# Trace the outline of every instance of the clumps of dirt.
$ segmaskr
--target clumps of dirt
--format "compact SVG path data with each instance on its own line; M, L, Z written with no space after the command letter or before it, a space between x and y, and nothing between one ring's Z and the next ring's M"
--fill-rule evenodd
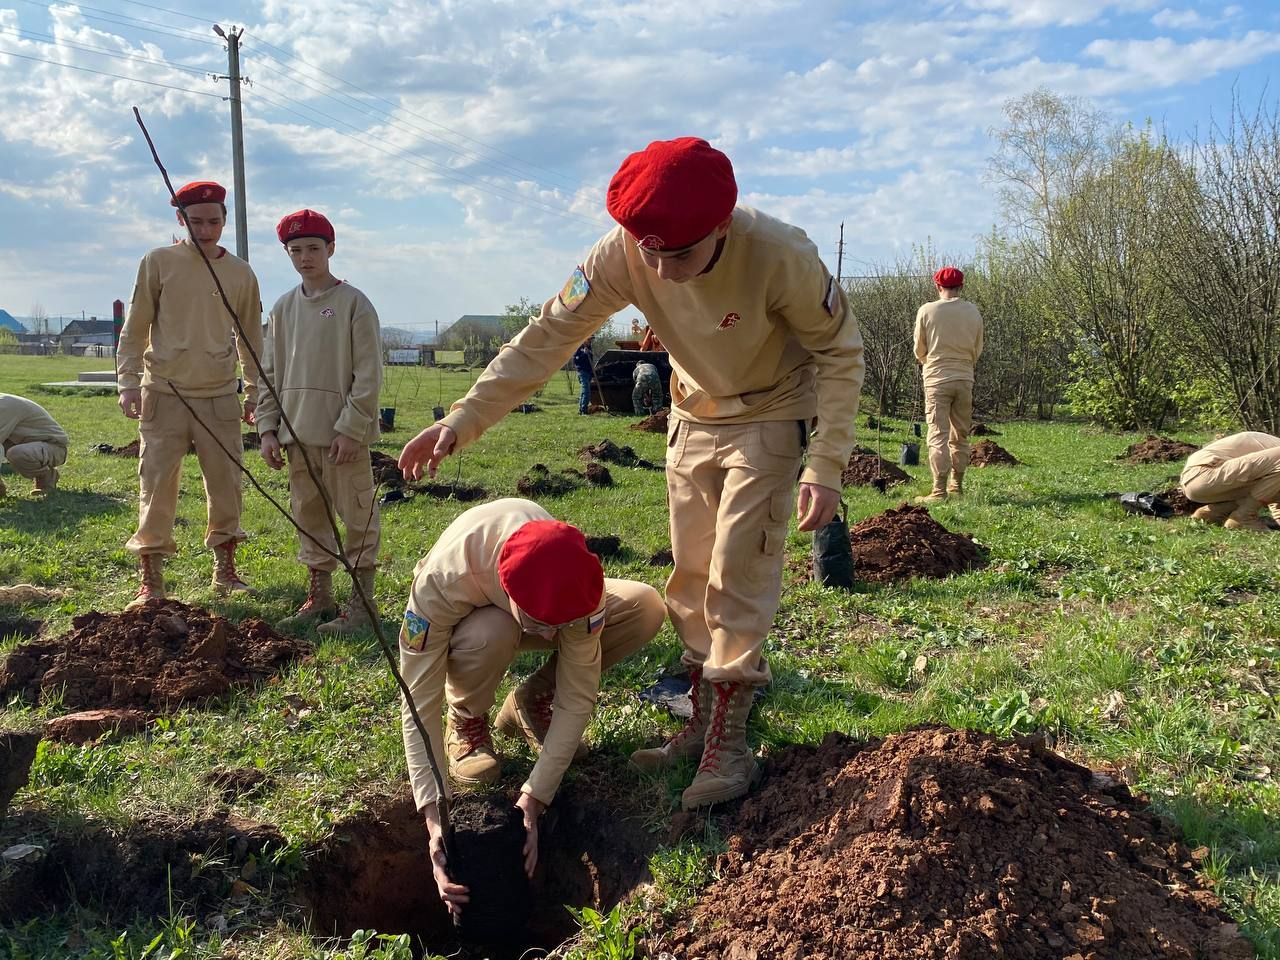
M993 441L985 440L976 444L971 448L970 465L975 467L996 466L1013 466L1022 465L1020 461L1009 452Z
M175 902L199 917L225 907L226 900L242 904L260 887L269 887L270 852L284 848L286 840L275 827L224 815L191 823L154 813L123 828L113 823L89 821L69 830L40 814L24 812L9 818L0 842L38 836L42 854L9 864L0 873L0 916L16 920L54 913L73 905L91 905L95 912L128 923L139 917L169 916Z
M411 485L410 489L417 493L423 494L438 499L453 499L459 502L472 502L485 499L489 495L487 489L481 485L466 483L448 483L431 482Z
M969 536L952 532L933 519L924 506L905 504L867 518L854 525L850 531L856 578L863 581L886 583L917 577L941 578L978 569L986 565L985 554Z
M843 486L875 486L881 490L911 481L911 477L899 467L865 447L857 446L852 452L841 479Z
M1003 957L1030 960L1198 960L1244 960L1255 955L1212 893L1202 887L1193 869L1207 851L1188 852L1174 826L1149 812L1125 787L1032 743L1002 741L977 732L932 727L863 743L832 733L817 747L789 747L768 762L766 783L720 826L730 848L717 864L719 877L668 932L655 935L648 955L750 958L757 960L967 960Z
M522 496L534 498L561 496L581 487L585 478L579 471L565 471L559 474L552 474L546 464L536 463L530 467L528 472L519 478L516 485L517 492Z
M602 559L616 557L621 553L622 549L620 537L610 535L585 537L586 545L589 551L595 554Z
M1122 459L1132 464L1138 464L1172 462L1183 460L1200 448L1196 445L1170 438L1148 435L1142 441L1132 444L1115 459Z
M0 731L0 821L5 817L9 803L17 792L25 787L28 782L30 768L34 760L41 737L40 733L27 731Z
M587 481L594 486L603 487L608 487L613 485L613 479L609 471L603 464L593 462L586 464L585 473Z
M636 423L630 425L630 430L666 434L668 429L669 408L662 408L655 413L644 418Z
M311 652L308 644L278 635L266 622L253 617L237 625L205 610L170 600L155 600L118 614L93 611L73 618L71 630L56 640L27 642L13 649L0 668L0 697L19 695L35 705L46 695L57 696L68 711L107 707L167 708L183 703L198 703L222 696L232 689L276 673L288 663Z
M125 458L138 458L140 449L140 439L136 439L122 446L114 446L108 443L102 443L98 444L93 448L97 453Z
M399 489L405 486L404 476L399 467L397 460L386 454L376 450L370 450L370 456L373 476L376 484L393 489Z
M668 547L656 551L648 560L648 565L656 567L661 566L670 566L674 564L674 559L672 549Z
M970 431L970 436L1002 436L1001 432L993 428L982 422L975 423Z
M1173 511L1174 516L1190 516L1205 504L1189 499L1180 485L1175 485L1157 495L1167 503Z
M596 444L585 446L579 449L578 455L585 459L592 459L622 466L646 469L661 469L657 465L641 457L629 446L619 446L606 438Z

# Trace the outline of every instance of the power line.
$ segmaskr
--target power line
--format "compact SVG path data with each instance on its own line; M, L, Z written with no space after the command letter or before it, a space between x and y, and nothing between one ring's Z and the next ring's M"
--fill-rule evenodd
M5 51L0 51L1 55L47 64L59 67L111 78L139 83L186 93L193 95L222 99L222 95L215 93L208 93L168 84L82 67L37 57Z
M33 33L26 31L0 28L0 34L8 34L28 41L56 47L66 47L96 54L123 61L130 61L163 66L173 69L205 76L212 76L211 70L184 65L161 59L155 59L127 54L107 48L93 46L59 38L47 34Z
M138 0L122 0L133 5L151 9L161 12L207 24L210 22L207 18L158 6Z
M511 202L535 208L568 219L573 219L597 227L604 225L603 221L518 194L509 193L479 180L464 178L455 174L451 169L437 161L425 157L419 158L400 147L389 150L369 142L365 137L371 137L386 143L392 143L385 138L363 132L354 124L333 116L295 99L258 81L253 86L255 96L274 106L298 117L308 124L317 124L315 120L301 114L271 97L263 97L260 91L266 91L330 121L364 133L364 137L347 133L327 123L317 123L322 127L365 146L409 163L443 178Z
M209 45L217 47L222 45L217 41L210 40L179 28L182 32L172 30L158 29L164 24L158 24L154 21L131 17L98 8L86 6L76 3L75 8L79 16L87 20L98 21L114 25ZM30 5L51 10L54 4L35 0L20 0ZM88 9L108 16L97 16L83 12ZM146 24L156 24L153 26L146 26Z
M509 152L493 146L408 109L401 104L368 90L325 69L314 65L291 53L253 34L259 44L276 51L316 72L332 77L341 83L422 121L491 152L505 156L528 168L541 170L559 179L566 184L576 189L580 185L562 174L544 166L531 163ZM288 64L275 57L270 57L287 68Z

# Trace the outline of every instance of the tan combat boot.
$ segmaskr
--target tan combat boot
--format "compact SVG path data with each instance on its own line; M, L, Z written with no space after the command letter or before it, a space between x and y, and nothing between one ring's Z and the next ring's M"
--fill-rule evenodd
M630 761L633 766L645 772L655 772L674 766L682 757L699 758L702 753L712 695L711 683L704 679L701 667L695 667L690 670L691 686L689 694L692 709L692 713L684 728L660 747L637 750L631 756Z
M963 481L964 475L963 471L953 471L946 487L946 493L950 496L962 498L964 494L963 485Z
M167 598L165 593L163 572L165 555L157 553L139 555L140 586L136 595L126 606L126 610L137 608L151 600L163 600Z
M371 618L354 583L348 602L334 619L320 625L317 629L320 634L330 636L348 635L365 630L372 631L377 612L374 589L375 571L372 567L355 569L355 578L373 608L374 618Z
M685 811L738 798L748 792L760 779L760 769L746 741L746 724L753 700L754 688L746 684L730 682L716 682L711 684L713 691L713 702L710 708L702 758L694 780L682 795L682 807Z
M275 626L281 630L307 626L317 620L332 618L338 609L332 594L332 571L309 568L310 577L307 597L294 614L279 621Z
M446 748L449 758L449 771L455 780L467 785L492 784L498 780L501 772L499 760L494 750L487 716L464 718L449 709L446 731Z
M920 505L927 505L942 502L948 499L948 495L947 491L944 487L935 486L929 495L915 497L913 502Z
M1234 509L1226 519L1224 525L1227 529L1238 530L1244 530L1260 533L1270 533L1270 529L1260 517L1259 512L1263 505L1261 502L1250 497L1245 497L1237 502Z
M1191 514L1192 518L1208 525L1217 526L1222 526L1234 508L1235 504L1231 501L1203 505Z
M55 468L50 468L36 476L34 480L34 491L43 495L51 494L56 488L59 480L59 471Z
M523 737L535 752L540 752L551 722L555 692L555 672L558 655L553 653L544 666L511 691L503 702L495 723L498 731L508 736ZM579 760L586 756L588 751L584 743L579 742L573 758Z
M225 542L214 547L214 563L211 584L218 596L226 596L234 593L253 594L252 588L239 577L235 566L237 542L233 540Z

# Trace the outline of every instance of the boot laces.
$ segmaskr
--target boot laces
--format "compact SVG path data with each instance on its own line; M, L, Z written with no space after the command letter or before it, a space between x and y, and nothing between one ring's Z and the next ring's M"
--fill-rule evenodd
M235 564L236 547L234 543L220 545L215 548L215 552L218 576L220 580L226 583L241 583Z
M701 682L702 670L695 668L690 671L691 687L689 693L691 708L691 714L684 727L672 738L671 745L678 745L700 733L698 729L701 717Z
M136 596L140 598L151 599L158 596L159 590L156 582L159 578L158 565L153 555L144 554L139 557L141 578L139 587Z
M699 767L699 772L714 770L718 768L719 753L723 744L725 723L734 687L731 683L712 683L715 694L704 742L704 750Z
M322 604L320 593L321 582L324 572L313 568L310 572L308 595L299 609L299 613L309 612L321 608Z
M481 747L492 747L492 740L487 716L466 718L454 715L453 720L453 725L459 741L466 745L469 753L474 751Z

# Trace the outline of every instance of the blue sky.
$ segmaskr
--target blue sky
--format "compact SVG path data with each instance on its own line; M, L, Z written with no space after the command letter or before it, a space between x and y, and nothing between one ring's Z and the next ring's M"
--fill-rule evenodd
M702 135L733 158L743 201L805 228L834 271L839 222L846 222L845 274L866 271L929 243L962 259L997 216L995 186L984 176L1003 102L1040 86L1089 99L1120 121L1157 121L1179 137L1229 109L1233 87L1248 106L1257 102L1280 61L1280 5L1268 0L1229 3L1150 0L966 0L848 3L770 0L540 0L390 0L234 0L219 7L222 25L243 25L244 96L250 255L268 304L297 281L273 236L280 215L306 205L329 214L339 233L334 272L367 291L386 324L428 330L466 313L494 313L523 296L539 301L553 295L593 241L609 228L603 190L623 156L652 139ZM32 0L0 0L0 307L22 316L37 302L53 315L108 314L113 298L127 299L140 254L169 240L177 226L129 107L139 105L175 183L211 177L232 184L226 85L206 76L226 72L225 50L210 28L206 4L96 0L91 7Z

